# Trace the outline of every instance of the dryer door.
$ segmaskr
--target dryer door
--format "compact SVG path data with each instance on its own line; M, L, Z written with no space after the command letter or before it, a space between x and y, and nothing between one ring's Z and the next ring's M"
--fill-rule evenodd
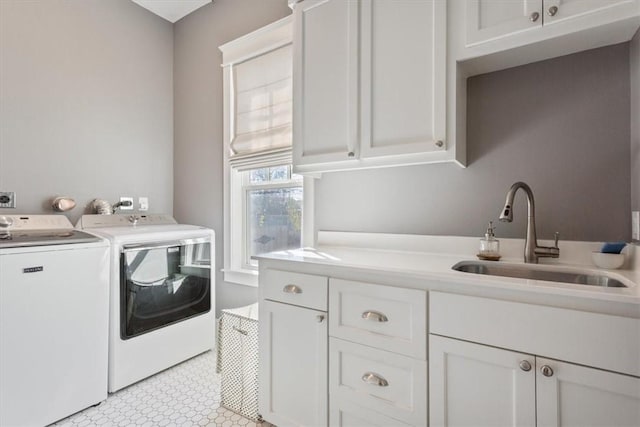
M175 242L167 242L145 245L132 245L124 246L121 255L120 304L121 326L121 339L128 339L188 318L207 312L211 309L210 241L206 239L191 239Z

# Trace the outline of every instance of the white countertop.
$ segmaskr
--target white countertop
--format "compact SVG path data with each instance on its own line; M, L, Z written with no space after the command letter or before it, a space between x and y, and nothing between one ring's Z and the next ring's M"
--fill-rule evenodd
M327 276L332 272L352 269L374 273L392 273L400 277L422 278L425 282L424 288L435 290L447 289L448 284L455 284L454 292L463 292L467 289L477 295L487 292L493 297L502 290L514 294L537 296L534 302L547 301L555 306L554 299L562 300L561 306L574 306L614 314L621 314L640 318L640 272L637 268L640 248L631 246L626 249L627 261L621 270L604 270L590 264L590 252L602 246L597 242L560 242L561 255L559 260L542 259L537 268L558 271L566 271L609 276L625 284L626 288L603 287L485 275L454 271L451 267L461 261L474 261L478 239L462 237L401 235L321 232L318 247L268 253L257 258L262 260L305 263L296 267L313 266L315 270L325 267ZM502 239L501 244L502 259L499 263L523 265L522 256L523 241L519 239Z

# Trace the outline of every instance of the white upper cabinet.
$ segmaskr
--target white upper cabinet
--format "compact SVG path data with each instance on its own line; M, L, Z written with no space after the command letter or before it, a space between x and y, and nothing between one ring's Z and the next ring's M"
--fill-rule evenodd
M361 4L362 39L361 48L361 151L361 158L403 154L417 154L445 149L446 57L446 4L442 1L417 1L363 0Z
M638 4L637 0L469 0L466 4L465 22L466 26L466 46L470 47L485 42L497 40L520 33L527 32L555 24L594 14L593 19L589 26L597 25L613 19L617 19L632 15ZM542 34L535 33L530 40L534 40ZM550 37L558 34L549 32ZM527 36L520 35L526 41Z
M466 45L471 46L478 43L499 38L509 34L535 29L541 27L543 20L541 14L541 0L471 0L467 2L466 17Z
M627 41L631 39L640 25L640 0L449 0L450 41L452 48L451 54L458 62L467 76L484 73Z
M315 172L443 161L445 157L436 155L447 151L446 130L446 2L442 0L409 1L387 0L306 0L294 6L294 167L297 172Z
M543 0L542 3L544 21L544 25L548 25L596 12L606 14L621 11L637 3L636 0Z
M342 161L356 157L358 126L357 90L358 68L358 14L359 4L355 1L333 0L307 0L294 6L294 126L293 161L295 169L304 165Z

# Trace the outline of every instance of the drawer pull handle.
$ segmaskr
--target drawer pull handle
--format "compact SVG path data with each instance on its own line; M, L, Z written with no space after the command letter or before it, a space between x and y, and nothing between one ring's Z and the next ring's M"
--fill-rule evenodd
M366 320L381 322L387 322L388 320L387 316L386 316L382 313L374 311L364 311L366 312L362 313L362 318Z
M389 384L387 380L377 374L376 374L372 372L366 372L362 377L362 381L369 384L376 385L382 387L387 387Z
M302 289L298 286L293 284L288 284L290 285L286 285L283 289L283 292L287 293L296 294L300 294L302 293Z

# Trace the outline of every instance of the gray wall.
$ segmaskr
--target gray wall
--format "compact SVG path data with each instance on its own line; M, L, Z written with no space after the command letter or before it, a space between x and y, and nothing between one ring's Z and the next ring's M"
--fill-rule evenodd
M174 213L179 222L198 224L213 228L216 232L217 298L218 309L254 303L257 299L257 288L224 283L219 271L223 264L223 102L222 57L218 46L286 16L291 13L285 0L216 0L211 4L205 6L177 22L174 27L174 98L175 102L174 131Z
M463 169L447 164L441 164L326 174L319 180L316 189L316 228L327 230L479 236L483 234L488 220L496 221L508 188L514 181L525 181L531 186L536 197L538 237L551 238L556 230L564 240L628 240L630 235L630 129L629 44L626 43L474 77L468 81L468 169ZM497 237L523 237L525 233L526 199L521 194L516 197L513 224L500 223L497 227Z
M632 210L636 211L640 210L640 29L632 40L630 56L631 86L631 180L631 198Z
M0 191L17 191L17 209L2 209L0 213L52 213L48 201L59 194L74 197L78 206L68 214L73 223L83 212L83 207L95 197L115 201L122 196L149 196L152 212L172 212L173 158L173 26L128 0L0 0Z

